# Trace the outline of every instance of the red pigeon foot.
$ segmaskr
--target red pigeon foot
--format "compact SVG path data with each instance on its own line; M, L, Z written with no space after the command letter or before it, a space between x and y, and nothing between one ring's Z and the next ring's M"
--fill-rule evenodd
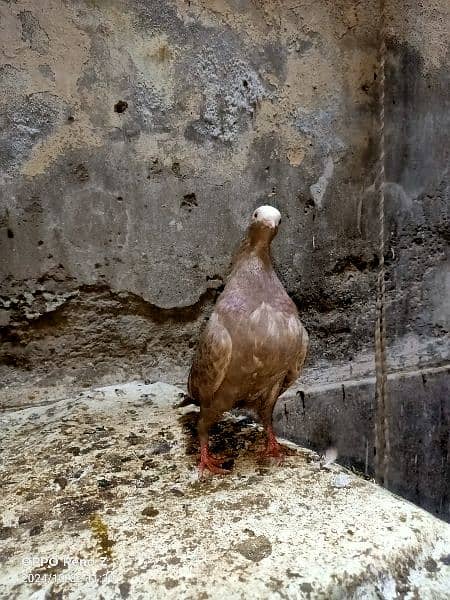
M208 450L207 456L207 460L211 463L215 465L220 467L226 461L226 457L221 455L218 456L210 453Z
M220 465L224 462L225 458L216 457L208 452L208 444L201 444L201 452L200 456L199 471L201 477L206 469L213 474L226 474L230 473L230 470L222 468Z
M262 456L264 458L277 458L279 463L283 461L285 456L282 446L277 441L273 431L272 427L267 427L267 445L265 450L263 451Z

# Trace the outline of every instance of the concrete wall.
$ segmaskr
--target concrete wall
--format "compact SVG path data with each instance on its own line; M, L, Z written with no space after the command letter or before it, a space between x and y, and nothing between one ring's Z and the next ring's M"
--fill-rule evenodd
M187 363L202 317L207 314L227 272L232 251L242 235L248 216L256 205L271 202L281 208L285 220L274 249L279 273L304 312L315 341L311 356L312 363L348 357L370 344L372 323L358 316L369 301L375 264L368 189L372 181L375 44L375 3L359 6L321 2L309 8L298 3L210 2L57 2L2 2L2 208L1 244L3 361L16 368L4 375L14 379L18 369L44 369L52 382L70 367L76 380L95 380L121 367L124 376Z
M277 205L285 217L273 250L278 271L301 311L312 341L305 381L318 382L365 375L373 370L372 350L377 247L373 184L376 144L378 3L226 0L70 0L13 0L0 2L1 203L0 207L1 347L1 379L10 384L37 379L42 385L63 381L82 383L163 374L166 380L182 382L199 329L224 281L233 251L255 206L268 202ZM387 240L390 364L393 369L438 365L448 360L448 270L444 261L448 194L448 66L448 2L437 0L417 9L416 2L391 3L388 25L387 134L388 219Z

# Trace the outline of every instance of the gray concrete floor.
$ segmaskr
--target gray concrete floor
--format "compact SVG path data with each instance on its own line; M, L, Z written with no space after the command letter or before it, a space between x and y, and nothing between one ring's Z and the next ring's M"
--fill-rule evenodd
M217 426L212 435L212 449L226 453L232 474L199 481L196 467L197 446L194 434L197 413L192 406L178 409L181 389L162 383L132 383L89 390L46 404L2 413L1 507L2 511L0 597L11 598L315 598L447 598L450 588L450 527L424 511L334 464L323 470L315 453L287 443L287 457L282 465L259 462L258 453L265 439L261 428L245 417L230 415Z

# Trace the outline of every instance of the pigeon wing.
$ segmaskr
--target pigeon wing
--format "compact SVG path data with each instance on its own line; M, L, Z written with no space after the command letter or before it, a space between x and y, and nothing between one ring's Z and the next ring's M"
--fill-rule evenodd
M232 341L229 333L225 326L221 323L218 314L214 312L202 334L195 354L189 375L188 384L188 391L190 396L202 404L209 404L213 398L214 394L218 389L223 381L231 359L232 347Z
M307 354L309 342L309 337L307 332L305 328L301 325L301 333L298 351L295 356L295 360L288 371L281 388L280 395L286 391L298 378L301 372Z

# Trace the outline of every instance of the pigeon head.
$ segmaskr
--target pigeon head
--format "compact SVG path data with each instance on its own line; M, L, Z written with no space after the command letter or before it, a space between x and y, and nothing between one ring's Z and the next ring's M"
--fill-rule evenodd
M253 212L248 232L248 238L254 243L258 244L262 243L265 244L270 243L277 233L281 218L280 212L275 208L269 205L262 205Z
M269 205L263 205L256 209L252 215L251 224L256 224L260 226L265 227L276 230L280 223L281 219L281 215L279 211L275 208Z

